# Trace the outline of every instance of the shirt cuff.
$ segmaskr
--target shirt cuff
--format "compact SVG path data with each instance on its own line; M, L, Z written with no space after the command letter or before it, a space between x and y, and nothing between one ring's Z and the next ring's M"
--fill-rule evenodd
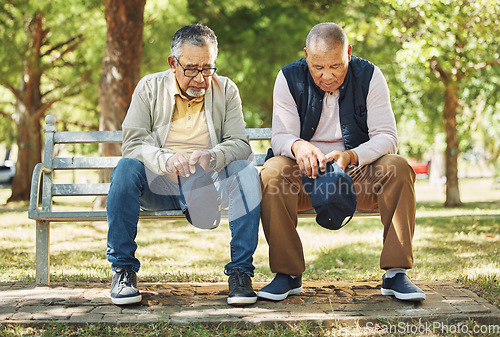
M372 159L373 155L369 149L363 149L362 147L358 147L354 150L351 149L351 151L355 152L358 158L358 165L356 166L362 166L368 164L379 158L373 158Z
M292 159L296 159L292 151L292 146L296 141L301 140L301 138L293 136L289 136L284 139L280 139L278 144L273 144L272 147L275 156L284 156L288 157Z
M215 157L216 158L215 163L214 170L218 172L219 171L225 167L225 156L222 150L214 148L213 147L212 151L214 151Z
M159 162L158 164L161 172L165 174L168 174L167 167L167 161L175 154L162 152L158 158L159 158Z

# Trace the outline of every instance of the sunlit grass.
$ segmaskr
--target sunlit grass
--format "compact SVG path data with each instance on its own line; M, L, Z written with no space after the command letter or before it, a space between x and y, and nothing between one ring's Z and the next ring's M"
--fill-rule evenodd
M155 337L159 336L198 337L286 337L309 336L334 337L355 336L363 337L376 336L411 336L417 337L424 336L431 337L454 336L472 336L472 331L478 327L478 322L471 319L459 323L460 332L444 332L436 328L424 333L400 332L393 334L382 331L383 327L378 331L371 327L357 325L350 327L346 327L336 324L329 326L323 326L313 322L286 323L286 325L276 324L272 326L256 326L251 328L235 325L230 326L222 324L211 326L196 323L185 326L177 326L162 322L147 324L122 324L118 325L102 324L72 325L59 323L31 326L16 324L0 324L0 336L5 337L32 336L57 337L65 336L92 337L127 337L132 336ZM498 325L481 325L493 333L477 334L479 336L494 336L498 329ZM388 322L381 322L381 324L391 324L395 327L400 327L399 323L404 322L392 321ZM417 327L422 326L423 322L417 321L404 323ZM447 325L443 325L445 331ZM468 331L464 334L460 331Z
M499 248L500 244L500 191L486 188L489 180L477 179L463 182L467 188L469 201L462 209L443 209L437 200L430 198L424 199L418 192L429 188L428 183L421 181L417 182L418 212L414 243L414 254L415 266L410 272L411 277L417 280L459 280L470 285L480 279L484 289L499 289L487 286L489 282L499 282L491 275L498 275L500 268ZM225 264L229 262L229 250L230 232L227 222L222 222L218 229L207 231L194 228L185 221L160 221L140 221L137 239L138 246L137 255L142 264L139 276L140 281L157 281L164 282L187 281L217 282L228 280L223 271ZM382 247L382 225L377 217L359 217L354 219L340 231L329 231L315 224L314 219L301 219L298 229L303 242L306 261L305 280L379 280L383 272L379 267L379 258ZM70 280L77 281L109 281L111 274L105 253L107 226L105 222L53 223L51 227L51 280L56 281ZM33 281L35 277L35 222L27 218L27 206L23 204L9 204L0 208L0 282ZM269 281L273 276L268 267L268 247L261 229L259 236L259 244L254 256L255 272L255 281ZM62 199L57 203L60 209L75 208L74 200ZM0 198L6 201L10 190L3 188L0 192ZM472 200L471 191L476 191L479 201ZM500 300L494 296L489 297L498 304ZM486 194L491 201L483 200ZM84 204L89 200L77 202Z
M491 179L461 179L462 201L466 202L463 208L443 209L444 195L426 181L417 181L417 220L414 241L414 267L409 273L414 280L450 280L460 282L500 308L500 260L499 256L500 238L500 191L491 187ZM178 282L192 281L207 282L225 282L224 266L229 260L229 248L230 234L227 222L222 222L219 228L209 231L196 229L184 221L141 221L139 225L137 256L143 264L139 273L139 281ZM383 272L379 268L379 258L382 247L382 227L379 218L355 218L344 228L338 231L329 231L315 224L314 219L301 219L298 229L303 242L307 268L304 274L305 280L379 280ZM156 336L161 335L184 336L340 336L339 330L306 323L247 329L220 326L216 327L193 325L186 327L170 326L164 322L148 325L113 326L101 324L84 326L50 325L39 327L0 324L0 336ZM110 282L111 272L105 255L107 227L105 222L53 223L51 227L51 281ZM35 223L27 218L27 205L20 203L3 205L11 193L9 189L0 187L0 282L35 281ZM259 244L253 260L256 267L254 281L269 281L273 276L268 267L268 247L261 229L259 236ZM86 198L74 199L60 198L55 207L66 210L83 207L90 209L93 200ZM358 336L368 336L372 333L353 326L349 331Z
M182 221L142 221L139 226L137 257L141 260L142 266L139 276L142 281L205 281L210 282L227 280L222 269L229 260L229 246L230 234L227 222L222 223L218 229L210 231L199 230ZM496 218L470 216L465 223L459 218L418 218L414 242L415 266L411 273L414 278L425 280L438 280L455 279L466 271L475 270L485 264L491 267L485 271L494 271L500 267L498 256L500 236ZM314 224L313 220L301 220L299 228L303 242L307 268L304 275L305 279L346 280L377 279L382 275L379 266L379 257L382 246L382 226L377 218L357 218L344 229L330 232ZM90 223L54 223L51 232L51 275L53 280L100 280L110 277L109 265L105 257L107 224L102 222ZM0 281L9 282L21 279L30 280L34 278L34 224L25 219L21 224L11 218L3 222L3 229L0 235L2 268ZM267 244L261 231L259 238L259 245L254 257L256 268L255 281L266 281L272 277L267 264Z
M287 326L276 325L272 327L264 326L257 327L250 329L242 328L235 326L227 326L221 325L212 327L199 324L195 324L185 327L173 326L162 322L153 324L141 325L120 325L120 326L100 324L91 324L84 326L70 326L62 324L49 324L43 327L23 327L19 325L0 325L0 335L4 337L33 336L57 337L62 336L114 337L137 336L171 336L188 337L192 336L201 337L230 337L234 336L247 337L285 337L308 336L342 336L345 334L339 334L335 327L323 327L316 324L305 323L291 324ZM357 336L368 336L371 334L364 334L361 329L358 329L362 333Z

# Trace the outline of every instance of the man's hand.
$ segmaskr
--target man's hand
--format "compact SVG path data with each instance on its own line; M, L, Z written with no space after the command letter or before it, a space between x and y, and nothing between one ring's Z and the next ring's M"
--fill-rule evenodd
M188 177L196 172L195 164L199 164L207 173L209 171L210 157L210 153L206 150L196 150L189 156L188 152L184 151L177 152L173 156L168 159L167 164L167 171L171 173L175 173L183 177Z
M207 150L197 150L192 153L192 154L189 160L189 169L192 175L193 174L194 174L196 170L195 166L197 163L206 171L204 172L209 172L209 168L211 156L209 151Z
M318 167L323 173L326 169L327 160L325 156L320 149L313 145L309 142L302 140L298 140L293 143L292 147L292 151L295 155L296 161L299 166L301 172L311 178L315 179L318 175Z
M190 177L189 162L190 157L187 151L181 151L176 153L167 160L166 166L167 172L174 173L183 177Z
M326 155L327 161L328 162L332 161L333 160L339 165L341 169L345 171L345 170L350 163L350 157L348 153L344 151L345 152L339 151L332 151Z

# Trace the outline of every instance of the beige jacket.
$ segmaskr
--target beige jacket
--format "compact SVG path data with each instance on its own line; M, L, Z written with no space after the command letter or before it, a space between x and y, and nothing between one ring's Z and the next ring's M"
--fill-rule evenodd
M175 78L170 69L163 72L147 75L140 80L133 94L129 109L122 125L123 135L122 152L124 157L136 159L142 162L151 172L162 175L166 173L166 162L174 153L163 147L167 138L175 102L174 91L176 84ZM216 155L216 163L215 170L219 171L233 161L251 159L252 152L246 132L239 92L235 84L229 79L222 76L214 75L210 86L205 95L205 110L210 138L210 144Z

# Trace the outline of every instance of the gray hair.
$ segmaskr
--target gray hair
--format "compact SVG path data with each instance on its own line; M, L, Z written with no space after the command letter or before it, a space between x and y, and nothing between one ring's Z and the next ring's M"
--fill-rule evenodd
M206 26L199 24L190 24L192 25L185 26L179 29L174 35L171 44L171 56L176 57L177 59L181 56L182 52L181 48L185 44L189 44L197 46L211 46L214 48L215 56L216 58L218 50L218 45L217 38L213 30Z
M306 48L308 50L314 46L314 49L318 49L321 51L325 51L329 50L341 44L346 50L348 46L348 41L347 36L344 30L337 24L328 22L315 25L310 31L306 39Z

